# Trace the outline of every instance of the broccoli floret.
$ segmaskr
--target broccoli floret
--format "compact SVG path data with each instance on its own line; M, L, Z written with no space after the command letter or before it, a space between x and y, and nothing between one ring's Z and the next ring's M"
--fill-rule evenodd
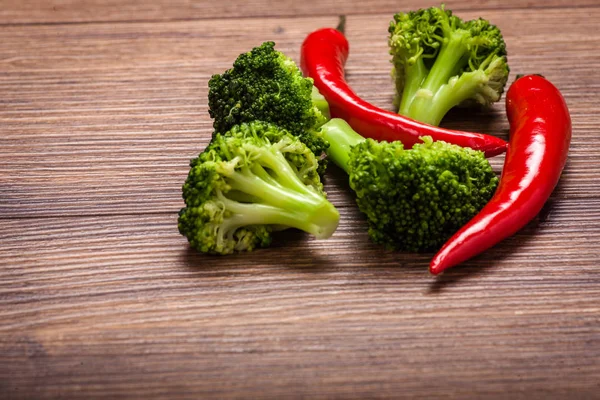
M223 134L234 126L244 122L261 121L272 123L287 130L293 135L297 136L319 157L325 152L327 145L318 128L329 119L327 103L314 87L312 79L303 77L301 72L293 60L274 48L274 42L266 42L246 53L241 54L235 61L232 68L219 75L213 75L209 82L209 114L214 120L213 125L215 132Z
M436 250L454 233L475 215L491 199L499 181L482 152L439 141L434 142L430 137L422 137L423 143L414 145L412 149L404 149L401 142L380 142L370 139L365 139L352 130L348 124L339 119L333 119L323 126L324 137L331 143L327 154L335 163L348 173L350 186L356 195L356 200L360 211L366 215L369 225L369 235L372 240L392 249L411 251L425 251Z
M178 226L180 233L185 236L193 247L201 252L215 254L227 254L237 251L250 251L258 247L267 247L271 242L271 232L289 228L301 229L319 238L328 238L338 226L339 213L326 198L317 170L317 159L306 145L283 129L263 122L253 122L235 126L223 135L217 133L203 152L190 162L190 170L183 188L184 208L179 212Z
M396 14L389 27L389 43L393 66L392 73L396 88L395 104L399 109L399 113L413 119L438 126L446 113L452 108L459 105L468 106L475 104L487 107L500 99L509 75L505 43L499 29L486 20L480 19L465 22L443 8L432 7L427 9Z

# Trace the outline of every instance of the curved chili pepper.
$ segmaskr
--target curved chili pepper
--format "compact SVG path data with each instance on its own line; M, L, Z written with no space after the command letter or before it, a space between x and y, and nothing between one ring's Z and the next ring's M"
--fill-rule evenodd
M478 254L517 232L538 214L554 189L558 182L566 161L571 138L571 121L568 109L564 99L556 87L543 77L536 75L529 75L518 78L509 88L506 98L506 106L510 129L509 146L499 184L494 196L478 214L452 237L447 242L431 261L429 270L433 274L437 274Z
M338 117L346 120L353 129L365 137L380 140L393 141L400 140L406 148L411 148L414 144L422 142L418 139L422 136L430 136L435 140L442 140L450 143L483 151L488 158L505 152L507 147L507 142L494 136L446 129L422 123L377 107L361 99L350 87L345 80L344 73L344 66L349 53L349 44L341 30L330 28L324 28L311 33L305 39L301 48L301 67L304 74L312 78L316 87L325 98L329 104L332 117Z

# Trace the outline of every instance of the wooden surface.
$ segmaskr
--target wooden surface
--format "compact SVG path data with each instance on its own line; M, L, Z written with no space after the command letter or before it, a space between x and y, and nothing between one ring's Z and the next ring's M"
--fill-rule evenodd
M457 0L445 4L464 18L486 17L502 28L508 47L512 81L517 73L543 73L564 93L572 114L574 133L568 164L559 185L539 217L512 238L437 279L427 274L428 255L384 251L367 240L365 220L357 211L343 174L332 166L325 187L342 216L338 232L325 242L294 232L284 232L269 249L228 257L208 257L192 252L175 227L188 160L206 145L212 131L206 101L208 77L227 68L238 54L268 39L296 60L303 37L314 29L335 24L339 13L348 13L347 32L352 49L346 71L349 82L365 99L390 109L393 91L386 45L386 28L393 12L422 6L419 1L253 1L245 2L98 0L2 0L0 10L0 399L86 398L429 398L600 398L600 127L600 4L595 0L534 2ZM489 114L452 112L445 126L484 131L506 138L508 127L502 103ZM502 156L491 161L500 172Z

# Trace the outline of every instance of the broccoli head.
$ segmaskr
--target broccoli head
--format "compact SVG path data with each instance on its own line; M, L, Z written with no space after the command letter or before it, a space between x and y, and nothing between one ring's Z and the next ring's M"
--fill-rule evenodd
M234 126L223 135L217 133L203 152L190 162L190 170L183 188L184 208L179 212L178 226L180 233L185 236L193 247L201 252L215 254L227 254L237 251L250 251L258 247L267 247L271 242L272 232L288 228L302 229L318 238L328 238L338 226L339 213L326 198L317 170L317 159L306 145L283 129L263 122L253 122Z
M360 211L366 215L369 225L369 235L372 240L393 249L412 251L425 251L436 250L454 233L480 211L493 195L499 181L482 152L439 141L434 142L430 137L422 137L423 143L414 145L412 149L404 149L401 142L378 142L371 139L365 139L352 130L348 124L338 119L333 119L322 127L326 138L331 143L328 153L334 162L348 173L350 186L356 195L356 200Z
M446 113L455 106L481 105L486 108L500 99L507 81L509 73L506 54L506 47L500 30L485 19L464 21L443 8L432 7L427 9L396 14L389 27L389 43L393 67L392 72L396 88L395 104L399 107L399 113L413 119L438 126Z
M265 121L286 129L293 135L298 136L318 157L323 154L327 146L318 128L329 119L327 104L314 87L312 79L303 77L301 72L293 60L275 49L273 42L266 42L250 51L237 56L232 68L219 75L213 75L209 82L209 114L214 120L213 124L215 132L223 134L238 124L255 121Z

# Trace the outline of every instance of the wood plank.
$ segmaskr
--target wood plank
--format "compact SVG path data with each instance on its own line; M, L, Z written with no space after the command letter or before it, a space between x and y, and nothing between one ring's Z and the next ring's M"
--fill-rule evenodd
M492 398L561 395L589 398L598 388L600 345L600 276L596 270L597 251L591 244L600 240L596 214L575 229L567 213L559 212L560 221L532 226L486 254L436 280L426 272L427 256L382 251L364 238L364 222L345 212L340 230L328 241L318 241L287 231L271 248L233 257L207 257L191 251L175 229L175 215L83 217L5 220L0 226L0 343L0 385L7 398L101 397L223 398L244 397L251 393L261 397L320 397L339 396L351 398L403 396L414 398L488 396Z
M174 212L181 206L180 188L187 173L187 161L205 146L210 136L211 124L206 108L206 84L211 74L226 69L238 54L265 40L276 39L279 48L297 60L300 43L306 34L317 27L335 24L335 17L318 18L268 19L250 20L236 31L223 26L223 21L120 24L24 27L6 27L0 30L0 54L7 54L0 72L0 123L2 127L0 144L0 217L55 216ZM503 10L490 12L506 34L513 74L524 72L542 72L562 90L572 111L574 134L569 162L555 199L598 198L600 165L591 154L597 154L600 147L597 132L600 97L595 76L600 65L599 34L595 27L600 17L600 9L577 9L565 15L564 10L528 11ZM389 108L393 94L385 38L386 17L382 15L353 16L348 19L348 33L352 48L348 68L348 80L365 99ZM454 112L444 124L449 127L483 131L505 137L509 129L500 103L489 114ZM333 200L343 205L344 177L330 177L329 189ZM560 23L565 30L548 45L547 38ZM501 168L502 157L491 160L497 171Z
M363 97L383 107L391 107L392 92L386 43L386 25L399 2L293 2L289 0L210 4L202 1L27 0L3 2L0 12L0 395L2 399L115 398L221 399L226 398L475 398L498 399L597 398L600 388L600 276L597 265L600 236L600 190L599 85L596 78L600 63L597 0L530 2L456 0L446 4L468 19L484 15L502 28L508 44L512 73L541 72L562 89L573 115L574 135L568 165L554 194L540 214L519 233L476 258L434 279L426 270L431 255L387 251L369 242L364 219L357 210L343 173L333 166L327 174L326 189L341 213L341 225L330 240L318 241L294 230L281 233L270 248L225 258L196 254L177 231L176 222L188 160L207 144L212 126L206 110L206 84L211 74L225 70L239 53L265 40L275 40L282 50L297 60L301 40L314 28L335 25L338 13L347 13L351 51L347 79ZM484 131L506 138L508 127L501 103L489 113L452 112L445 126ZM497 156L491 163L499 173L503 158ZM414 9L423 3L411 0L401 6Z
M159 0L151 2L136 0L22 0L6 2L0 10L0 24L75 23L101 21L160 21L196 19L207 20L226 17L246 20L248 18L337 15L344 14L348 15L381 13L391 15L396 12L412 10L429 5L417 0L406 0L400 5L397 1L389 0L354 2L339 2L332 0L307 1L299 2L291 0L272 1L266 0L254 0L239 2L211 2L199 0ZM457 11L478 10L482 13L488 10L509 9L555 8L566 6L563 0L551 0L538 4L534 2L524 2L517 0L454 0L445 2L448 8ZM599 6L596 0L576 0L567 5L571 7Z

